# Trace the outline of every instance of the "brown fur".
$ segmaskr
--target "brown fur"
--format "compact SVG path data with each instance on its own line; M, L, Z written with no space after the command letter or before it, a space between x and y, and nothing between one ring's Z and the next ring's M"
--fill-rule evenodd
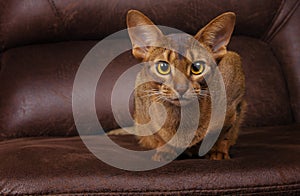
M211 99L209 95L209 90L205 84L203 75L195 75L191 74L191 65L193 61L200 59L205 59L207 72L202 74L209 74L209 68L211 63L217 63L225 84L227 100L227 111L224 126L220 135L216 143L207 155L208 158L217 160L224 159L229 159L229 148L235 144L245 109L244 92L245 94L245 80L240 58L238 54L233 52L227 51L226 47L233 31L235 20L235 14L230 12L220 15L199 31L194 37L199 42L201 47L192 48L193 41L187 42L185 48L184 52L188 58L181 56L177 53L162 47L143 47L141 43L150 45L156 42L162 43L168 46L172 42L181 41L174 36L170 35L166 36L155 26L143 26L146 25L155 25L145 15L135 10L128 11L127 20L128 29L133 46L133 55L137 58L144 62L151 62L164 61L168 63L176 69L172 69L172 74L161 76L155 69L155 65L151 63L143 68L137 79L137 83L146 79L155 78L167 83L166 85L156 82L151 82L145 83L137 87L135 93L135 124L144 124L160 118L160 114L157 113L155 118L150 119L148 111L151 104L157 102L162 103L166 110L168 115L167 119L161 128L154 134L150 136L139 136L139 144L152 150L163 145L172 138L176 131L180 122L180 105L177 99L179 91L185 91L183 95L189 98L196 95L198 98L201 115L199 119L199 125L193 140L190 145L190 148L200 143L206 134L211 114ZM171 147L163 152L158 150L153 159L159 161L167 158L169 153L174 153ZM177 69L189 79L192 85L188 85L179 74L176 74ZM137 33L129 28L138 26L143 29ZM181 107L195 107L188 102ZM156 126L154 121L153 127Z

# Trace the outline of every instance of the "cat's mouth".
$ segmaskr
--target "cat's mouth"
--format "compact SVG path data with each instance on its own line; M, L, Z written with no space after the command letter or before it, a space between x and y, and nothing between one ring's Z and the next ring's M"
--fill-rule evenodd
M192 101L190 99L184 98L175 98L173 99L168 99L168 101L177 106L184 106L190 103Z

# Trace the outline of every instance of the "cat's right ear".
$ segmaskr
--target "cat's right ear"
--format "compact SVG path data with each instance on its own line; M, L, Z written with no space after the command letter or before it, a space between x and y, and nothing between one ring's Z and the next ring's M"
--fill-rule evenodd
M227 52L227 45L229 42L234 29L235 22L236 18L236 15L232 12L228 12L219 16L214 19L197 33L194 38L199 41L201 43L209 47L212 51L214 58L217 59L223 57Z
M150 19L140 12L136 10L130 10L127 14L127 26L130 39L133 47L132 52L135 57L139 59L143 59L145 58L149 48L150 47L155 43L162 38L163 34L154 24Z

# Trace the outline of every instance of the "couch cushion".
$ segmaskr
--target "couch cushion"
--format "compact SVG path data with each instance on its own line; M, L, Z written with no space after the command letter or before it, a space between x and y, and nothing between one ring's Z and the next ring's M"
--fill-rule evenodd
M186 159L176 160L167 165L151 171L135 172L126 171L114 168L102 162L87 150L79 137L65 138L26 138L4 141L0 142L0 157L2 157L0 164L0 194L8 193L15 194L41 194L76 193L85 194L89 193L108 194L133 194L137 193L156 194L196 193L211 194L234 194L259 193L264 194L289 193L300 194L300 124L286 126L255 128L244 128L236 145L231 152L232 160L214 161L203 159ZM141 150L132 136L114 136L114 140L124 147ZM111 151L111 146L101 146L102 149L113 156L119 155Z
M71 101L72 85L78 66L85 55L95 43L93 42L75 42L77 43L43 45L37 46L29 46L10 50L4 53L1 60L0 87L0 92L1 96L0 101L0 137L15 137L41 135L72 135L76 134L76 130L73 121L71 106Z
M292 122L292 114L290 104L289 92L287 88L287 82L282 71L282 68L270 47L264 42L246 37L235 37L230 41L229 49L238 52L241 57L246 79L246 99L248 106L246 115L244 125L249 126L262 126L283 124Z
M6 138L29 136L68 136L77 135L72 113L72 92L74 79L78 68L83 58L96 43L93 41L86 41L84 42L70 42L51 44L28 46L9 50L3 54L1 61L2 65L0 75L0 140ZM133 57L129 51L120 57L114 60L105 71L99 81L103 85L99 85L96 92L97 96L96 104L99 112L99 118L105 131L118 127L112 115L110 104L110 96L114 83L121 74L131 66L138 63ZM131 109L133 100L131 100ZM130 121L128 125L133 124Z
M69 42L28 46L8 50L2 54L1 62L0 83L0 140L6 138L12 137L33 136L43 136L47 135L54 136L69 136L77 134L72 115L72 88L77 69L83 58L97 42ZM248 104L248 111L243 125L248 126L277 125L288 124L292 122L292 118L286 82L283 76L280 66L268 45L256 39L245 37L234 37L231 42L229 48L237 52L241 55L246 76L246 97ZM100 78L96 93L96 104L98 116L103 128L107 130L113 129L118 127L111 111L111 93L115 83L119 76L130 67L138 63L129 50L112 61L106 69ZM132 112L132 99L129 104ZM132 125L131 121L126 125Z

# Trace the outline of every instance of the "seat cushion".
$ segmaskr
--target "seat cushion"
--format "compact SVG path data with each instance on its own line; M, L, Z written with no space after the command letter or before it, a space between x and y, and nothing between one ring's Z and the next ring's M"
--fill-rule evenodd
M153 194L170 194L183 193L187 194L198 193L208 194L257 193L266 194L287 193L300 193L300 124L286 126L251 128L244 128L241 132L237 145L233 147L230 160L215 161L197 158L176 160L160 168L149 171L133 172L118 169L104 163L89 152L79 137L61 138L26 138L9 140L0 142L0 194L10 193L31 194L53 194L64 193L69 194L74 193L85 194L89 193L104 194L134 194L138 193ZM138 146L134 137L130 136L114 136L113 140L125 147L132 149L141 150ZM109 152L112 146L102 146L103 150ZM113 151L110 156L117 156Z

